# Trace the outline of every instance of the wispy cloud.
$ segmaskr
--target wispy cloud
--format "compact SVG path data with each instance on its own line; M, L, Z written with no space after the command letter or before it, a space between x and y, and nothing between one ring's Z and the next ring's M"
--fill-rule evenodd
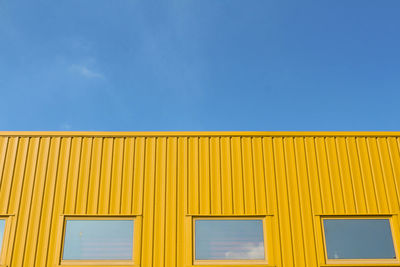
M225 258L230 259L264 259L264 247L263 242L257 242L259 243L253 242L248 242L250 243L246 243L240 244L239 249L238 249L234 251L229 251L225 253Z
M87 66L83 65L78 65L74 64L70 66L70 70L84 77L89 78L98 78L102 79L105 77L100 73L88 68Z
M68 131L71 130L72 127L71 124L68 123L68 122L64 122L60 124L59 127L60 130Z

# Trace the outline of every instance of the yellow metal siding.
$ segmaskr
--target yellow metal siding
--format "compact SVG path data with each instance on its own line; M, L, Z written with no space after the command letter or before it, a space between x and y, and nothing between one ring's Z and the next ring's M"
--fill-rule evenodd
M325 259L318 215L352 215L399 214L400 192L400 133L377 133L332 133L308 134L294 133L271 134L265 133L161 134L132 133L128 134L44 133L37 134L19 133L5 133L0 136L0 215L9 215L11 224L10 237L2 264L12 267L27 266L54 266L59 263L61 242L60 225L63 215L133 215L142 217L140 263L141 267L160 266L187 266L191 264L192 235L190 225L191 216L202 215L251 215L268 216L271 222L272 231L270 237L273 256L269 261L273 266L320 266L325 264Z

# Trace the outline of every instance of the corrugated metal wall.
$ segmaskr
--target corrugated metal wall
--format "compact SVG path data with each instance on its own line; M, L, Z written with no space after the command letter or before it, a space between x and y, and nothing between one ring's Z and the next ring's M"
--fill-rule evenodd
M186 266L191 263L186 250L191 247L188 225L185 221L188 215L270 215L272 226L273 257L270 263L279 266L318 266L324 262L323 251L317 243L319 239L314 216L324 214L399 214L400 174L400 136L282 136L220 135L211 136L118 136L114 137L88 136L0 136L0 215L12 215L14 224L4 263L12 267L27 266L54 266L59 259L56 249L60 244L59 224L63 214L133 214L142 216L141 266Z

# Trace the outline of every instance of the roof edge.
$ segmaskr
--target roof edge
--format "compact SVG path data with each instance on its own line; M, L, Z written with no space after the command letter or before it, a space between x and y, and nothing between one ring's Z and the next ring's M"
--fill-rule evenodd
M148 132L115 132L93 131L0 131L0 136L17 137L95 137L198 137L229 137L240 136L255 137L259 136L272 137L297 137L295 136L304 137L337 137L344 136L349 137L354 136L363 137L361 136L370 137L400 137L400 132L388 131L389 132L381 131L314 131L254 131L203 131L186 131L178 132L180 131Z

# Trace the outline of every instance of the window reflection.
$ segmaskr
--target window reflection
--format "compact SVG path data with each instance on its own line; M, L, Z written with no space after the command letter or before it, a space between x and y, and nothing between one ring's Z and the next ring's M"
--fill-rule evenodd
M1 254L1 250L3 242L5 227L5 219L0 219L0 252Z
M63 251L63 260L132 260L133 242L133 232L134 220L67 220L66 223L64 248Z
M396 256L394 249L392 236L389 219L323 219L326 245L328 259L394 259Z
M244 260L248 259L255 260L261 260L265 259L265 252L263 236L263 220L195 220L195 260Z

